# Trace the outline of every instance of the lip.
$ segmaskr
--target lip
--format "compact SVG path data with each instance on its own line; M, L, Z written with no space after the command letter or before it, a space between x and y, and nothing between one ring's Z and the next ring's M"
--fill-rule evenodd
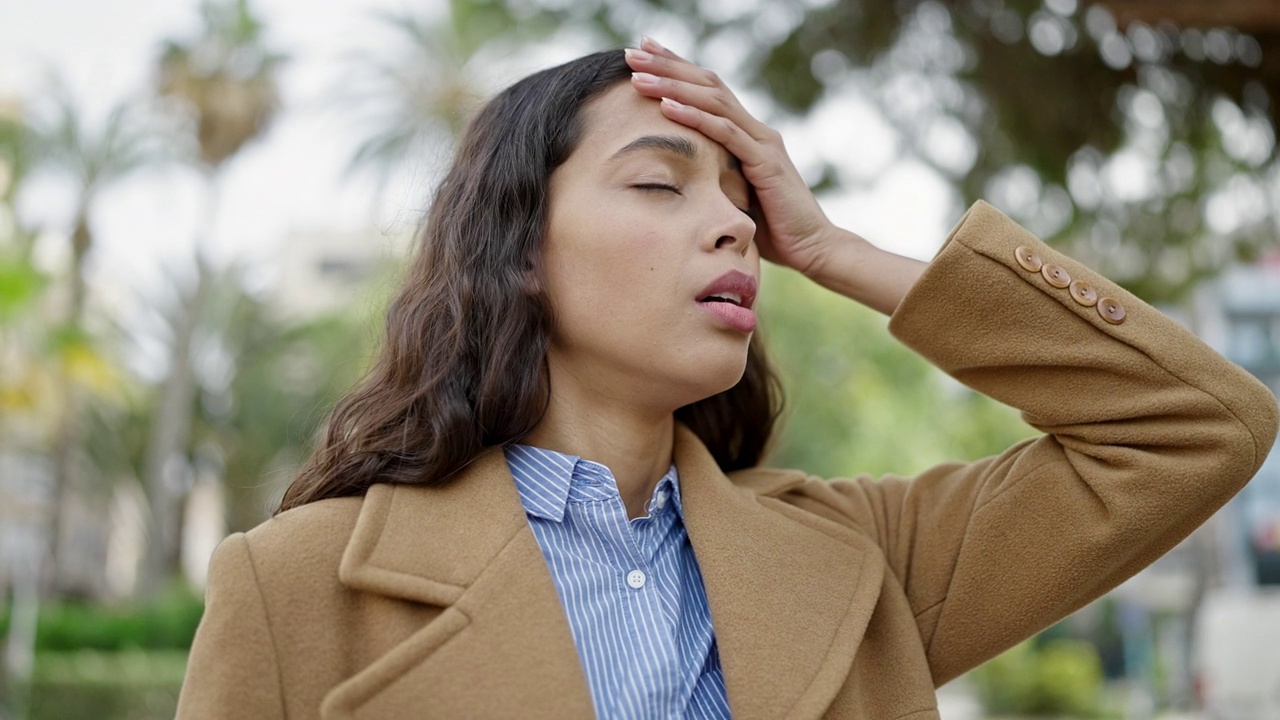
M757 293L758 284L755 277L746 273L736 270L730 270L719 277L711 283L698 294L696 300L701 301L701 299L717 293L733 293L738 295L742 298L741 307L748 310L752 309Z
M723 324L742 333L751 333L756 327L756 315L752 309L757 293L758 283L754 276L736 270L732 270L722 275L701 291L696 298L700 307ZM741 297L741 305L725 302L704 302L700 299L716 293L732 293Z

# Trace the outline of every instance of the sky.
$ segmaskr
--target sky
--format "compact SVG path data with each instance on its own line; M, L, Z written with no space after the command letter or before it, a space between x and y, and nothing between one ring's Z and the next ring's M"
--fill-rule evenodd
M372 177L349 173L347 164L359 134L332 98L343 77L343 58L356 47L377 51L384 40L369 17L374 10L409 11L427 15L444 12L444 0L328 0L257 0L253 7L269 29L270 44L290 57L282 78L284 110L264 138L244 150L227 167L216 212L207 208L201 181L189 170L174 166L141 172L103 193L92 214L99 244L90 260L90 278L110 297L146 297L137 289L166 285L166 278L187 274L196 237L219 262L241 262L257 269L267 283L289 254L288 236L311 232L346 233L398 248L421 214L441 157L407 158L401 176L379 197ZM149 95L155 57L162 39L193 36L199 28L196 0L20 0L0 4L0 97L37 98L53 73L61 77L93 118L121 99ZM944 182L928 168L893 160L891 132L867 105L848 97L826 103L804 122L787 122L779 128L803 173L819 167L820 153L853 162L871 179L866 187L825 199L824 206L833 221L888 249L923 259L931 257L957 218ZM45 226L68 228L71 196L48 179L22 196L18 211ZM482 93L489 93L525 74L592 48L553 47L522 62L489 71ZM39 253L50 267L65 262L66 242L54 232L39 244Z

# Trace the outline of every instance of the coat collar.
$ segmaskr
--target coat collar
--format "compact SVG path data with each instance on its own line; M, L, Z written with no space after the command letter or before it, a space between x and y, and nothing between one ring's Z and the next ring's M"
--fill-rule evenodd
M529 525L502 452L493 448L445 487L378 485L369 490L341 563L338 578L349 587L385 596L446 607L441 616L331 692L323 707L326 718L376 716L378 707L440 707L443 697L463 716L592 717L590 695L558 594ZM872 560L879 551L859 534L731 482L692 431L677 425L674 450L681 486L685 524L704 580L734 718L818 717L843 684L881 586L883 564Z

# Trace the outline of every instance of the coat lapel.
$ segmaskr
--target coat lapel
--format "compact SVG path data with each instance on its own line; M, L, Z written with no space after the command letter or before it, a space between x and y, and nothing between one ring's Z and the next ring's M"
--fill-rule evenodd
M445 608L435 619L330 692L321 708L324 719L389 717L592 718L592 702L560 599L528 522L501 449L493 449L478 459L461 477L442 487L377 485L369 490L339 568L340 581L354 589ZM883 571L874 545L854 532L738 486L726 477L693 432L677 425L675 449L685 523L703 576L734 718L819 717L845 681L879 591Z
M443 487L377 485L369 490L339 569L339 579L349 587L394 598L445 607L441 615L330 692L321 708L324 718L405 717L592 718L591 699L561 603L543 557L529 526L501 449L493 449L477 460L461 477Z
M675 445L685 522L704 580L734 719L820 717L846 681L856 651L879 595L884 565L873 560L880 551L872 542L852 531L736 485L725 476L697 437L686 428L678 427Z

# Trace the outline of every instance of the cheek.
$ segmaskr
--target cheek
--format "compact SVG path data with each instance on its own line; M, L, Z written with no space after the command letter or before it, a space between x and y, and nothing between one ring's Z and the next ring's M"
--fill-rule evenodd
M546 248L547 275L559 281L566 291L573 288L582 293L592 292L624 297L641 293L658 278L671 279L679 258L678 249L653 219L595 215L577 218L578 222L561 224L549 238Z
M629 336L647 336L677 320L680 279L674 251L662 246L657 232L618 228L614 233L601 227L598 232L573 238L561 236L558 240L566 241L549 248L546 271L551 302L556 318L557 334L569 342L584 340L587 335L627 345L632 344Z

